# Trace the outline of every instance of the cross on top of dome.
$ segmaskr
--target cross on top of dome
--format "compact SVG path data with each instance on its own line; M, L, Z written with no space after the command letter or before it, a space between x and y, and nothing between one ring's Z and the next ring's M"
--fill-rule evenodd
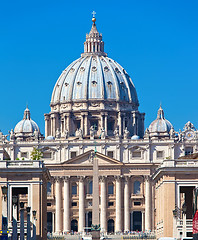
M93 16L92 19L93 24L92 25L91 32L90 30L89 34L86 34L86 41L84 43L84 53L82 53L82 56L93 55L103 56L107 56L107 55L104 51L104 42L102 40L102 34L98 32L97 28L96 27L96 20L95 16L96 12L94 10L92 13Z

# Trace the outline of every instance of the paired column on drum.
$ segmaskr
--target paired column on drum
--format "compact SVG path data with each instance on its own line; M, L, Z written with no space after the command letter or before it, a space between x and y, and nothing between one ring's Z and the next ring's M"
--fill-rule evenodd
M145 230L151 230L152 226L151 221L152 223L152 210L151 212L152 208L152 204L151 197L152 196L151 192L152 192L150 176L145 176Z
M121 207L122 209L121 200L121 178L120 176L116 176L116 217L115 232L121 232L122 230L122 211Z
M85 199L84 188L84 177L81 176L79 182L79 217L78 232L82 232L84 231L85 223L85 201L84 197Z
M101 232L102 232L106 233L107 231L107 218L106 213L107 209L106 198L107 197L106 194L106 177L102 176L100 179L101 185L101 221L100 219L101 223Z
M69 184L69 177L64 177L64 232L66 232L70 231L70 204L69 206L70 200Z

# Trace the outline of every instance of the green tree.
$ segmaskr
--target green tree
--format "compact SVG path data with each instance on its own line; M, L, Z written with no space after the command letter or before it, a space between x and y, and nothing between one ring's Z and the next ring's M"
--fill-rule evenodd
M37 149L39 148L33 147L33 150L30 155L32 160L40 160L42 158L43 154L41 151L42 150Z

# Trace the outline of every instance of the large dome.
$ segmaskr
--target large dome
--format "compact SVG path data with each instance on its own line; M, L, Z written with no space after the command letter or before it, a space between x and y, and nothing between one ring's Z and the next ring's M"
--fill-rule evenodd
M46 136L63 137L61 138L79 136L79 131L83 137L87 138L91 136L94 127L96 136L99 136L103 133L106 137L114 135L114 131L119 131L119 136L123 136L124 132L129 132L129 136L137 135L143 138L144 128L144 113L140 113L138 109L139 105L137 94L133 82L123 67L115 61L108 57L104 50L104 43L102 39L102 35L98 31L95 23L96 19L93 18L91 31L86 36L86 40L84 43L84 50L80 58L71 63L62 73L58 79L53 90L50 106L51 110L49 114L45 114L45 124Z
M131 79L127 73L122 66L121 66L115 61L107 57L107 55L104 51L104 43L102 40L102 34L99 34L96 27L95 18L90 33L86 35L86 40L84 44L84 52L79 59L73 62L63 71L55 85L52 95L51 102L51 106L63 103L70 102L93 101L105 101L104 100L120 102L126 102L132 105L135 110L139 105L137 95L134 85Z
M134 105L138 105L138 100L136 91L133 83L131 79L124 69L115 61L105 56L84 56L78 59L65 69L59 78L54 88L51 101L51 104L62 103L69 101L88 100L113 100L117 101L133 103Z

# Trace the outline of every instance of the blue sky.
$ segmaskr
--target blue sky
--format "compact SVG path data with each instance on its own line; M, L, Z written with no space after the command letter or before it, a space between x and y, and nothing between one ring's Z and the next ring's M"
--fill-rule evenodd
M98 30L102 33L105 44L105 52L124 67L132 78L138 94L140 105L139 111L146 113L145 128L156 118L157 111L161 102L167 119L171 122L176 130L182 129L185 123L190 120L198 129L198 103L197 99L198 79L198 0L185 1L178 0L149 0L95 1L68 1L64 0L54 1L40 1L36 0L16 1L0 1L0 82L1 96L0 107L0 128L5 134L21 120L27 103L30 109L32 118L39 126L44 134L44 114L50 111L50 100L53 87L62 71L74 60L78 58L83 51L83 43L85 39L85 34L91 30L91 11L96 10L96 22Z

